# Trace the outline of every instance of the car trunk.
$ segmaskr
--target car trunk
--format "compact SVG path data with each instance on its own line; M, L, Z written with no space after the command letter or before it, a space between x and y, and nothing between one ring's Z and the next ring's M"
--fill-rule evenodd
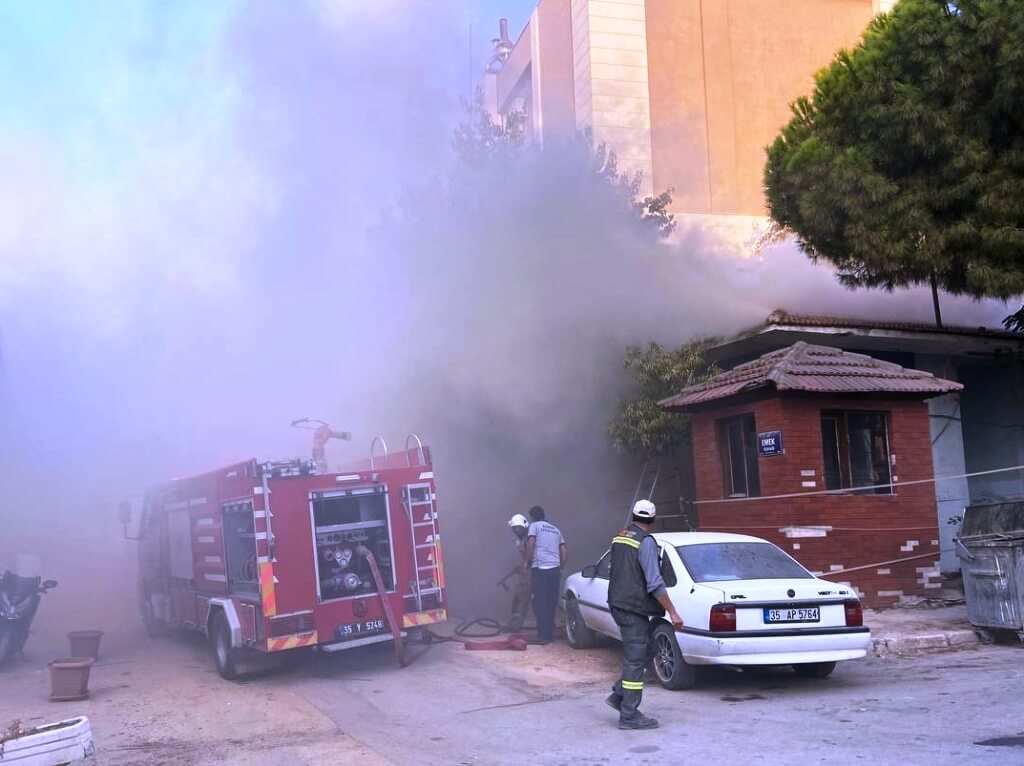
M699 585L721 593L721 602L736 606L736 630L784 630L846 627L844 599L856 598L846 586L830 587L822 581L810 578L789 579L757 580L742 580L706 583Z

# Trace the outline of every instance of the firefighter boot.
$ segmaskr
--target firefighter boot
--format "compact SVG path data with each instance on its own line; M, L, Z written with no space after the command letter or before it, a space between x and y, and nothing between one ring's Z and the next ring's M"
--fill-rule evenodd
M620 718L618 728L622 730L642 730L658 728L660 723L653 718L638 712L631 718Z
M620 711L621 709L623 699L621 695L614 691L606 698L605 703L616 711Z

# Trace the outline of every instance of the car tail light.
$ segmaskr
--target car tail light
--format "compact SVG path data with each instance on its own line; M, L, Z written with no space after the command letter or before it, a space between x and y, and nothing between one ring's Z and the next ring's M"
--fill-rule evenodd
M734 605L718 604L711 608L709 624L709 630L713 632L736 631L736 609Z
M863 612L862 607L859 601L849 601L844 603L845 611L846 625L850 627L858 627L863 625Z
M270 631L271 637L275 637L313 632L314 626L313 612L303 612L294 614L271 618L270 623Z

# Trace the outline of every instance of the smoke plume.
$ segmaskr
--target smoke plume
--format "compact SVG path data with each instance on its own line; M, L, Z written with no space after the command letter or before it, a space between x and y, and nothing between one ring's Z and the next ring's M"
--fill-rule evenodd
M116 42L125 53L108 64L110 103L76 104L74 130L54 133L1 122L0 318L4 384L0 565L25 548L43 555L48 573L73 580L99 561L111 560L110 589L132 607L131 549L119 542L114 503L151 483L251 457L267 459L308 454L307 435L286 425L307 414L357 434L354 444L330 448L331 463L362 457L377 432L400 445L411 430L433 446L454 605L463 612L498 614L505 606L493 584L515 560L504 521L538 503L566 533L575 567L598 556L631 497L636 467L610 451L606 421L629 386L620 369L625 346L656 340L671 346L700 335L732 333L763 320L773 308L928 319L929 296L847 293L787 244L756 259L737 258L700 230L685 230L669 242L657 241L628 222L605 187L593 184L577 145L528 152L497 174L475 177L450 154L464 65L459 40L459 3L251 3L212 15L199 38L166 16ZM959 301L946 306L948 322L992 323L1002 308ZM53 598L79 599L70 586Z

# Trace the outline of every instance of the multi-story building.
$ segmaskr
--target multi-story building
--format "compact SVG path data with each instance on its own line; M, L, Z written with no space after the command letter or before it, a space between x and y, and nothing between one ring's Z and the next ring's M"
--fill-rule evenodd
M838 50L856 43L875 14L890 10L897 0L540 0L523 32L513 43L502 30L485 82L491 110L500 114L519 109L525 114L528 136L541 144L590 129L595 143L604 143L616 151L621 169L643 171L645 192L674 188L674 212L756 220L766 214L762 179L766 148L790 115L789 106L798 96L811 93L815 73L829 63Z

